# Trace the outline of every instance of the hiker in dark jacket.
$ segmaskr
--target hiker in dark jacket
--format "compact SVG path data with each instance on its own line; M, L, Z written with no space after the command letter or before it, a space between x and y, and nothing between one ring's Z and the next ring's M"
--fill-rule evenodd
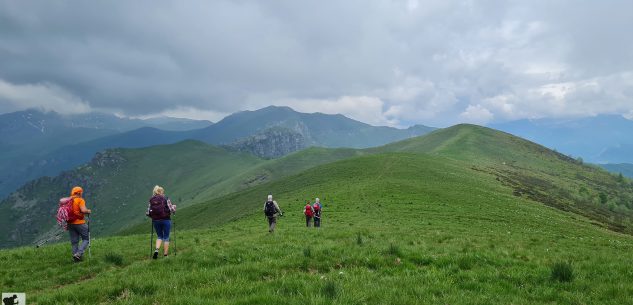
M309 227L311 226L311 223L314 216L314 210L311 204L310 205L310 201L307 201L306 205L303 212L306 218L306 226Z
M273 196L272 195L268 195L267 201L265 202L263 210L266 217L267 217L269 226L269 232L272 233L274 232L276 225L277 216L279 213L279 216L283 216L283 214L278 205L276 201L273 200Z
M164 257L168 257L169 243L169 238L171 226L171 214L176 212L176 205L172 205L171 201L164 194L164 189L156 184L153 190L153 195L149 200L148 209L146 215L152 218L153 225L157 234L157 238L153 259L157 259L161 243L164 243L163 251Z

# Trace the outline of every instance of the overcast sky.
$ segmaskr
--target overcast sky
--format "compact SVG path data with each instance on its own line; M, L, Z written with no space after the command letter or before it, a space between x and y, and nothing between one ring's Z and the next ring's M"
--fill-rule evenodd
M459 122L486 123L526 118L573 117L619 113L633 118L633 0L508 1L366 1L239 1L24 1L0 0L0 113L36 107L64 112L107 111L131 116L166 115L217 120L234 111L258 109L270 105L286 105L303 112L339 113L375 125L407 126L416 123L442 127Z

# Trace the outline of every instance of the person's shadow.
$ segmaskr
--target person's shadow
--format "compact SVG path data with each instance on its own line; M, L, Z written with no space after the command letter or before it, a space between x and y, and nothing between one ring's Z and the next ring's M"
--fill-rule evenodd
M3 305L18 305L19 302L15 300L18 298L17 295L13 295L12 297L8 297L3 299Z

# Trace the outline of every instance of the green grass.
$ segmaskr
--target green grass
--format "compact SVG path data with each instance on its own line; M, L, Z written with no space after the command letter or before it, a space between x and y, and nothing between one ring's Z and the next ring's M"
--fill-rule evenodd
M561 211L513 194L513 189L497 181L495 176L472 168L469 163L431 155L403 153L389 153L349 159L316 167L295 175L183 209L178 215L177 255L155 261L149 259L149 222L138 228L143 234L96 239L92 247L92 258L79 264L71 264L68 244L0 251L0 276L3 291L25 291L31 304L510 304L631 304L633 272L630 267L633 256L633 238L595 225L590 220L576 214ZM324 204L322 229L306 228L301 212L303 200L319 196ZM267 192L272 192L286 215L278 220L278 231L270 235L261 210ZM561 261L572 266L573 277L562 281L552 274ZM225 208L236 214L231 221L216 226L214 217L228 217L230 213L214 216ZM123 256L123 264L112 263L111 253Z

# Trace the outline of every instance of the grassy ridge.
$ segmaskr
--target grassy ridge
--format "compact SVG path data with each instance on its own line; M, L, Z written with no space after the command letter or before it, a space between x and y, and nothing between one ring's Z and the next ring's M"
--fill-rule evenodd
M560 211L512 194L512 188L500 184L493 175L472 169L469 163L421 154L389 153L349 159L317 167L299 174L183 210L177 216L178 228L199 228L178 233L179 255L157 261L148 260L148 234L95 240L92 261L74 265L69 262L68 245L56 245L39 249L14 249L0 252L0 273L5 290L24 291L34 304L422 304L629 304L633 286L628 284L633 276L629 267L633 251L633 238L596 227L583 217ZM279 230L269 235L260 209L267 192L273 192L287 215L279 220ZM301 209L304 198L324 197L323 229L305 229ZM201 228L213 224L201 217L216 214L215 206L241 206L244 212L239 220L210 229ZM560 262L571 262L573 277L568 283L552 276L552 266Z
M613 230L633 234L633 182L594 166L586 165L581 162L532 142L495 130L474 125L463 124L433 132L423 137L410 139L369 150L371 152L382 152L393 151L434 154L469 163L472 167L495 176L498 181L512 188L515 196L528 198L562 210L571 211L588 217Z

